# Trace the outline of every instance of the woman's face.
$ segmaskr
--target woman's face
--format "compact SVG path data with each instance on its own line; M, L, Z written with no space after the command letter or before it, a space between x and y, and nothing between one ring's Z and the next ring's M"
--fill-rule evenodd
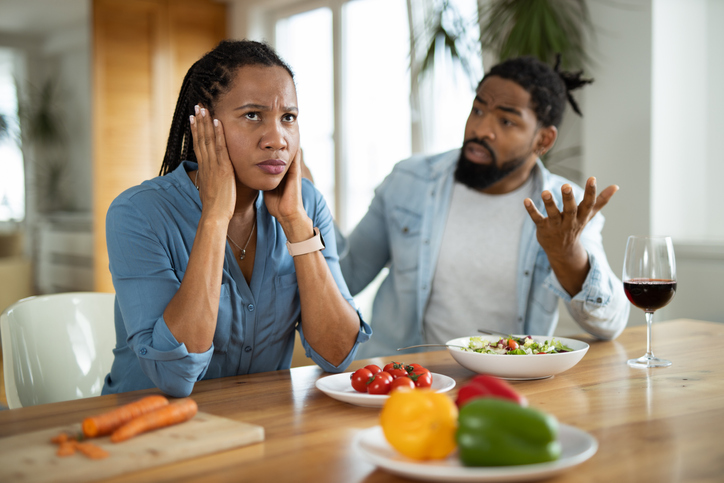
M292 78L283 67L253 65L239 68L229 91L221 95L217 100L214 107L214 117L220 121L223 127L228 151L238 182L254 190L270 190L275 189L286 173L299 147L299 132L297 120L298 111L296 91Z

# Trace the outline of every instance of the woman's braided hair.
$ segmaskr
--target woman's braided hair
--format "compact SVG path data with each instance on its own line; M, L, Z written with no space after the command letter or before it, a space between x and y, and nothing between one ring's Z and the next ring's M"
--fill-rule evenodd
M190 67L183 81L173 117L160 174L164 175L173 171L183 160L196 161L195 153L192 148L193 142L190 127L189 116L194 115L194 105L201 104L213 113L215 104L219 97L230 89L238 68L249 65L278 66L285 69L293 79L293 73L288 65L265 43L247 40L224 40Z
M559 126L565 109L566 101L570 102L572 108L578 115L582 116L579 106L571 94L572 91L593 82L593 79L586 79L582 77L583 71L573 72L560 71L560 55L558 55L554 69L534 57L527 56L510 59L494 66L484 77L481 84L490 76L496 76L513 81L525 89L531 96L532 106L540 123L544 126Z

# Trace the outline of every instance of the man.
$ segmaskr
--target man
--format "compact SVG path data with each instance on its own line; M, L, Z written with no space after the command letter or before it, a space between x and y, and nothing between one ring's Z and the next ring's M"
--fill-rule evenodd
M371 321L375 334L358 357L392 355L398 347L424 343L443 343L453 338L475 334L480 327L504 333L551 335L558 321L558 298L562 299L574 319L586 331L601 339L614 339L625 327L629 309L621 284L608 265L602 244L603 215L597 214L619 188L611 185L596 196L595 178L589 178L584 190L549 172L538 159L554 145L567 99L580 114L569 91L588 82L577 75L561 73L532 58L516 58L494 66L479 84L466 126L463 148L434 156L415 156L399 163L376 190L368 212L346 240L340 236L341 268L353 296L366 287L386 265L390 270L375 296Z

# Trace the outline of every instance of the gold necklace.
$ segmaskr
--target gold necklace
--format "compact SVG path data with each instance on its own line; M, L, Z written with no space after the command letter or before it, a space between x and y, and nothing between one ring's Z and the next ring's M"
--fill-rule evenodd
M226 236L230 242L240 250L239 260L245 260L246 251L254 232L256 224L256 218L253 225L248 239L246 243L243 248L238 245L227 233ZM194 184L198 191L199 188L197 183L198 179L198 174L199 170L197 170L195 175Z
M248 239L244 247L243 248L238 245L228 234L226 235L229 240L235 246L240 250L239 260L244 260L246 253L246 249L251 239L255 229L256 224L256 220L255 220L251 231Z

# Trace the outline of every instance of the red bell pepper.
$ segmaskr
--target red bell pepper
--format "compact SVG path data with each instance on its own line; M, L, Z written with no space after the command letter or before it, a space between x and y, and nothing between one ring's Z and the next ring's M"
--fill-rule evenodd
M527 407L528 403L527 399L522 395L518 393L505 381L496 377L488 375L479 375L474 377L471 381L460 389L457 396L456 404L459 408L471 400L484 397L491 397L504 399L512 401L523 407Z

